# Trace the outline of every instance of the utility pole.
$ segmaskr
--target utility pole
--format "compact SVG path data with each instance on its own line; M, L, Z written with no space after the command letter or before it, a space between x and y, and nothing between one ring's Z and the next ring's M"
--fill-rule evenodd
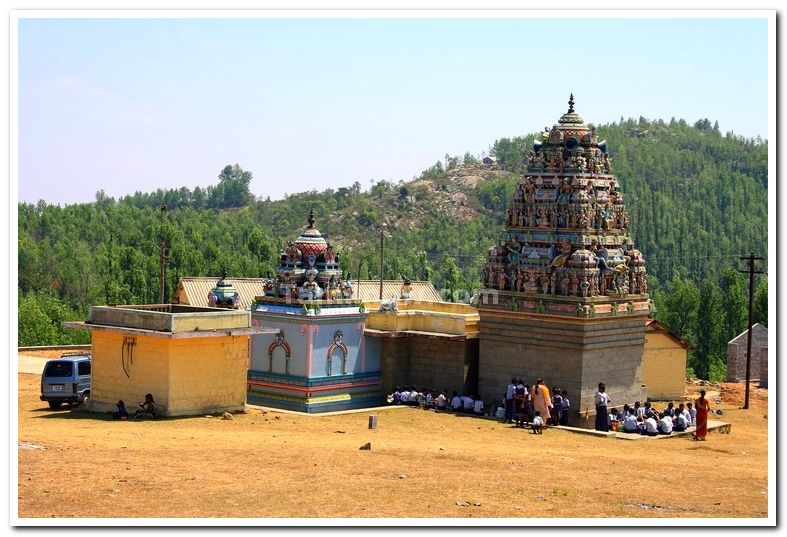
M361 291L360 287L361 283L361 268L364 261L362 257L359 261L358 266L357 279L358 277L358 290L356 299L361 300Z
M167 250L164 239L164 225L167 209L167 205L160 205L161 216L160 246L160 297L159 304L165 304L165 285L166 265L170 258L167 255Z
M383 223L379 228L380 236L380 272L379 295L379 300L382 301L383 297L383 282L384 260L384 234L387 224Z
M749 276L749 304L748 325L747 344L746 367L746 375L745 396L743 409L749 409L750 381L751 356L752 336L753 312L754 282L754 274L760 274L764 271L755 271L754 266L755 260L764 260L764 258L759 256L755 256L753 252L750 252L749 256L742 257L739 259L747 261L749 265L748 270L740 270L739 272L745 273L748 272Z

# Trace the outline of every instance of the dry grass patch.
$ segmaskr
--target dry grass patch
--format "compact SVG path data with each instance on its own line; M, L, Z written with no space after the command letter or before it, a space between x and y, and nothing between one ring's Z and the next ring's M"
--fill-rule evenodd
M654 517L767 517L767 390L753 389L752 410L738 410L743 396L736 386L721 386L723 418L732 424L732 434L710 434L707 442L698 443L684 437L634 442L600 438L550 428L542 437L490 420L401 407L378 411L378 429L368 430L368 412L323 416L294 415L252 408L230 420L202 417L122 422L77 411L52 411L38 399L39 376L19 374L19 440L29 445L19 449L19 517L185 517L409 518ZM371 451L358 450L365 442L371 442Z

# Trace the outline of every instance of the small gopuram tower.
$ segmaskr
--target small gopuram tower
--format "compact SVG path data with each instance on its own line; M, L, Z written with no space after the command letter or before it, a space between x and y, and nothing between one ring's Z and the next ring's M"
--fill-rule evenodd
M251 361L247 378L247 403L312 413L377 406L382 403L379 357L366 355L364 343L364 332L367 314L362 303L353 298L353 284L349 277L344 280L337 253L314 226L314 213L310 211L308 226L298 239L289 242L286 251L282 252L275 276L266 279L264 296L257 297L251 307L252 326L265 328L270 332L252 337Z
M512 377L524 376L530 385L540 376L550 389L557 386L568 391L572 409L570 422L575 425L593 424L595 410L593 398L599 382L604 382L614 407L646 398L646 389L641 382L645 324L649 309L644 258L627 237L628 216L605 142L599 140L595 128L589 128L575 110L572 93L568 111L536 140L507 212L506 231L490 250L484 269L485 290L479 303L480 327L479 388L484 397L500 397Z

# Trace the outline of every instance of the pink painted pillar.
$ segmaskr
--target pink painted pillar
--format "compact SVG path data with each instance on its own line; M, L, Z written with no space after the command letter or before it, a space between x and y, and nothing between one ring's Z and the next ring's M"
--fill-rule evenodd
M365 372L365 338L363 334L365 326L365 322L361 322L357 324L357 329L360 334L359 355L360 372L363 373Z
M319 334L320 325L303 324L305 325L301 325L301 334L306 336L306 374L307 378L311 378L313 367L313 350L314 336Z
M305 358L306 362L306 378L311 378L312 368L313 342L313 334L315 325L303 324L305 325L301 325L301 334L306 336L306 354Z

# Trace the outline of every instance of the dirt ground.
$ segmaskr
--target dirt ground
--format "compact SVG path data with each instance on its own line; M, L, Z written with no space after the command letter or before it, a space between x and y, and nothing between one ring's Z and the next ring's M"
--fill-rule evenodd
M627 441L549 429L541 437L493 420L401 407L327 416L299 415L251 407L228 420L217 417L172 418L153 421L116 421L76 409L51 410L39 398L39 374L19 372L18 516L22 518L83 517L261 518L488 518L515 519L603 517L618 518L759 518L768 516L768 469L767 390L752 386L750 410L742 410L743 384L726 384L704 387L712 397L721 396L712 408L724 410L717 418L732 424L731 434L711 432L706 443L680 437ZM368 429L370 414L378 415L377 429ZM701 388L687 383L687 397ZM370 441L371 450L358 449Z

